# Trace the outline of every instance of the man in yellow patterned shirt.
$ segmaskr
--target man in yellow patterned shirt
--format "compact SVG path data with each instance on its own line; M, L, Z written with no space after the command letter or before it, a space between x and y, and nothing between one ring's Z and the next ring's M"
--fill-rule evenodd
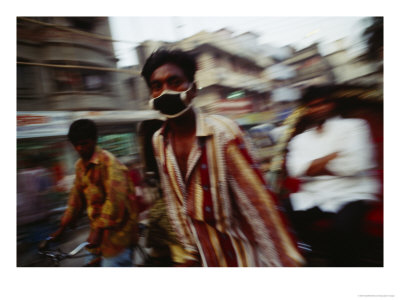
M97 146L97 128L93 121L86 119L81 119L72 123L69 130L68 137L80 157L76 164L76 175L73 187L68 202L68 206L61 220L60 228L50 236L53 239L57 238L85 207L90 221L91 232L88 239L89 245L85 248L92 254L88 259L88 261L101 256L101 266L109 267L132 266L132 246L137 242L137 214L135 200L134 186L128 175L128 169L109 152Z

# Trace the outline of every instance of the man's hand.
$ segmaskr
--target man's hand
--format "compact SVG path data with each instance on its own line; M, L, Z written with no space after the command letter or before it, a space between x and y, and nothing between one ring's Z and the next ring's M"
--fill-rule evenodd
M92 229L89 236L87 241L91 244L86 247L92 248L90 247L95 247L100 245L102 240L103 230L101 229Z
M64 227L60 227L57 231L51 234L50 237L54 239L54 240L59 238L59 236L63 233L65 229Z
M39 243L39 250L44 250L48 247L49 243L50 243L57 240L60 235L64 232L65 228L66 227L60 227L57 231L53 233L43 241Z
M52 237L49 237L45 239L46 240L41 241L38 247L40 251L46 250L47 249L49 244L53 239Z
M312 161L311 165L309 167L306 172L306 175L309 176L330 175L334 175L333 173L326 169L326 166L330 161L334 159L338 156L339 152L334 152L330 154Z

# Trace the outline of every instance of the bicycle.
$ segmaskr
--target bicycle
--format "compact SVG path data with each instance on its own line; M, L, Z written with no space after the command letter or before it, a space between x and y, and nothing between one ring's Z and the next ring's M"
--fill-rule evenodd
M50 249L47 245L38 250L38 254L44 257L51 262L53 267L59 267L61 262L62 261L66 259L73 258L80 258L90 255L87 253L83 253L85 254L77 255L90 243L86 242L82 242L76 247L71 251L67 253L63 251L59 248L54 249ZM83 265L83 267L99 267L101 262L101 258L99 257Z

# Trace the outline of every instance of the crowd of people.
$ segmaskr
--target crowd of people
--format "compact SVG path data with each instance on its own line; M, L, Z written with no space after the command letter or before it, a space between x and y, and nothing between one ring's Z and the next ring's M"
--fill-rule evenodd
M85 119L77 120L70 126L68 138L80 157L76 164L75 181L59 229L40 245L45 248L49 242L56 240L82 211L86 210L91 229L86 249L90 254L87 261L101 257L101 266L135 266L132 251L137 246L139 237L139 214L146 210L146 225L145 246L152 249L148 265L178 267L290 267L313 266L312 255L322 250L326 266L371 266L371 261L365 258L371 248L372 239L364 229L369 213L382 203L382 181L377 171L381 167L369 123L361 118L343 116L341 103L344 98L337 86L309 88L302 96L302 113L293 126L284 126L292 134L281 134L287 138L282 166L284 177L296 180L297 186L288 193L271 190L265 176L260 170L242 131L234 121L222 116L200 113L193 105L197 90L195 78L197 67L195 56L180 50L159 49L148 58L141 72L150 90L150 105L164 116L165 121L153 120L143 122L139 130L145 175L142 181L112 154L97 145L97 131L95 122ZM143 191L142 186L151 187L154 193L149 202L142 199L148 197ZM372 241L383 247L383 236L378 234ZM374 257L376 265L383 265L383 254Z

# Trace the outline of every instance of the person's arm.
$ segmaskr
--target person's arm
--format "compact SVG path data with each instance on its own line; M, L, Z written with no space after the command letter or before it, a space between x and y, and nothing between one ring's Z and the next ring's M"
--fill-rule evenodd
M335 175L334 174L333 170L329 169L328 165L334 160L338 158L340 152L331 150L333 151L330 154L319 157L316 156L312 148L312 140L310 140L307 133L303 133L296 136L288 143L288 151L286 159L286 166L289 177L300 178L306 176Z
M67 208L62 217L59 228L54 232L44 241L40 243L39 248L46 248L49 242L55 240L61 236L64 232L67 227L77 216L81 210L83 206L83 198L81 194L80 189L79 177L77 174L75 177L74 184L70 193L68 201Z
M338 157L327 164L326 168L337 176L353 176L376 167L376 163L374 145L371 136L369 125L365 120L359 119L345 119L343 121L342 130L343 134L339 143L340 153Z
M311 176L330 175L334 175L334 173L328 169L327 168L327 164L338 156L338 152L334 152L330 154L319 158L312 161L311 162L308 168L305 173L306 176Z
M288 232L283 215L279 212L276 201L275 196L267 189L265 180L256 166L246 147L242 138L238 137L227 144L226 157L228 178L234 199L245 219L251 228L254 240L258 245L261 251L262 257L262 261L269 266L299 266L304 264L304 260L297 248L294 240Z

